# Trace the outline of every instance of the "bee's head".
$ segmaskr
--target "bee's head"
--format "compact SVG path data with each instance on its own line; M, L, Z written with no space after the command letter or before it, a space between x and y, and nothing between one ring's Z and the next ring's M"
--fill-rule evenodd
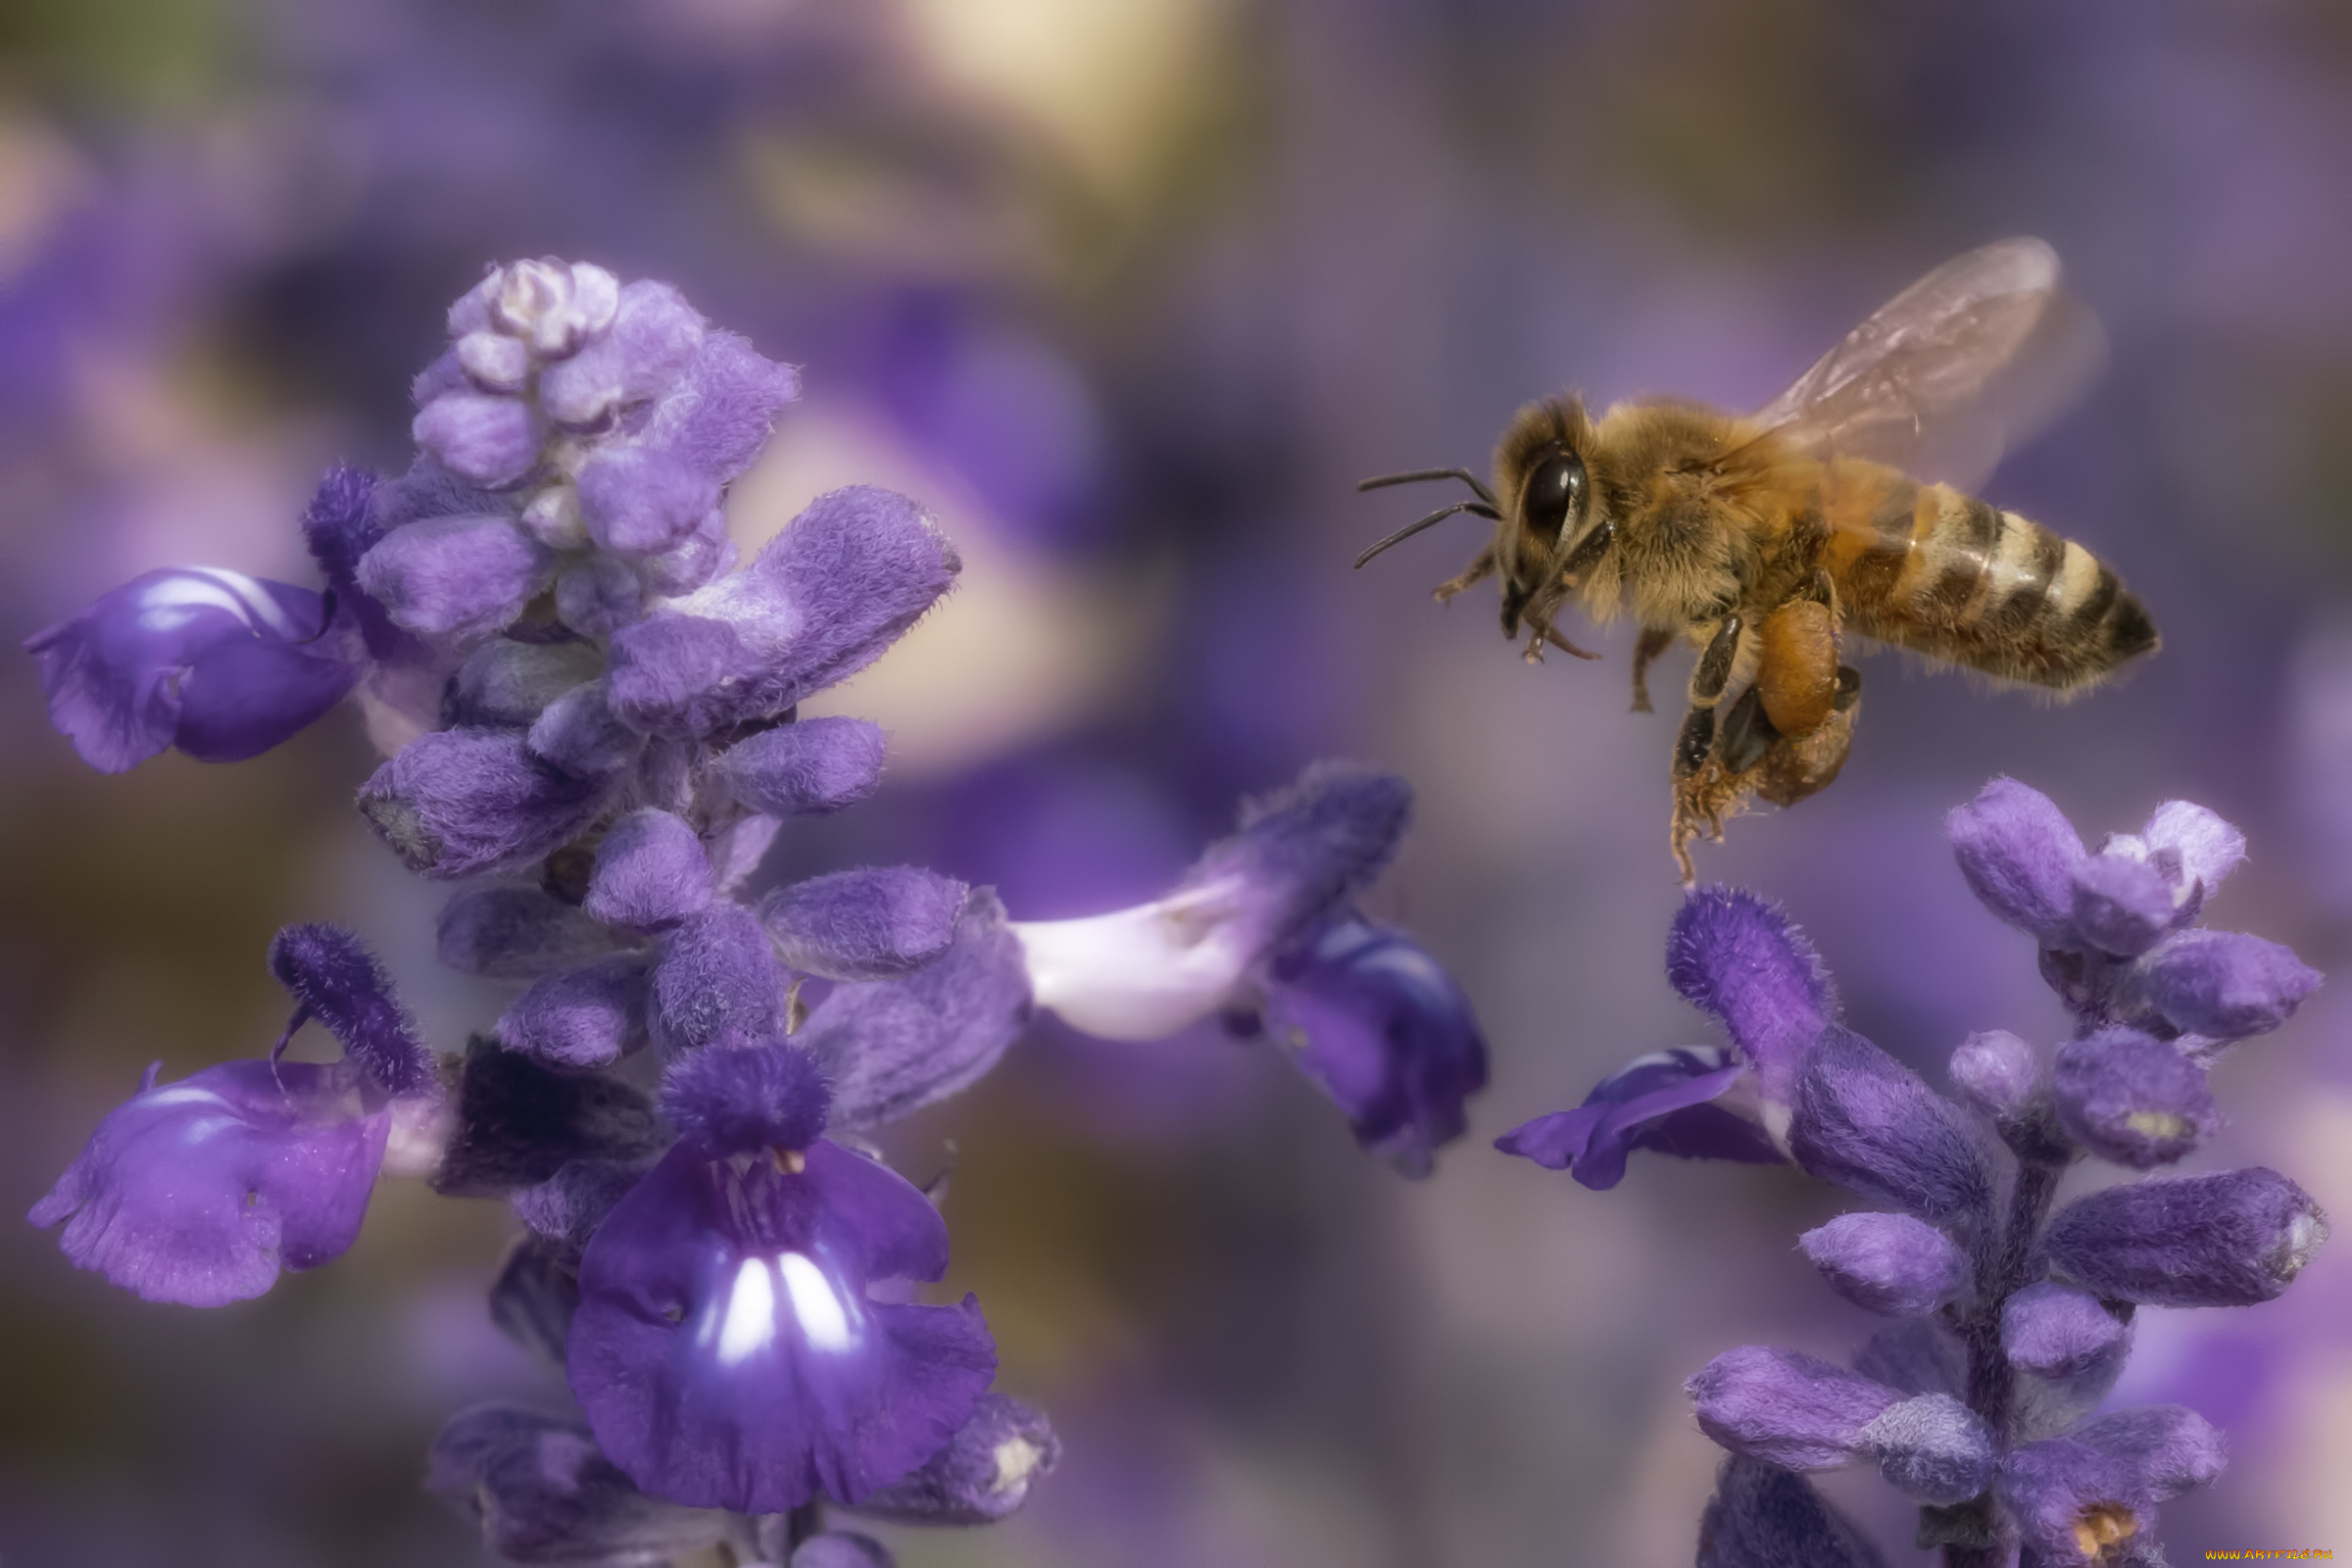
M1494 490L1465 468L1414 470L1361 481L1359 491L1418 480L1455 478L1469 485L1477 498L1446 506L1375 543L1356 559L1359 567L1386 549L1454 514L1468 513L1494 521L1494 538L1463 573L1438 588L1441 602L1490 575L1499 573L1502 585L1501 624L1505 637L1516 637L1523 622L1531 631L1529 658L1545 642L1585 659L1597 657L1574 646L1550 625L1553 615L1606 551L1615 533L1595 507L1584 454L1592 449L1592 428L1581 402L1573 397L1532 404L1517 415L1497 447Z

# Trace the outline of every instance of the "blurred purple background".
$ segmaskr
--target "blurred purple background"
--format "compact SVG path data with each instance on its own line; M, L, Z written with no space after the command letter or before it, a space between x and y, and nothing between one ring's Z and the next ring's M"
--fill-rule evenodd
M1485 1145L1640 1052L1709 1038L1659 970L1676 891L1664 844L1669 718L1627 714L1622 626L1602 666L1520 664L1481 594L1442 612L1426 596L1476 549L1472 526L1423 536L1357 575L1346 563L1421 498L1351 493L1364 473L1485 459L1514 407L1563 387L1760 404L1863 314L1948 255L2010 232L2045 235L2111 336L2105 378L1985 489L2112 560L2156 612L2167 647L2123 686L2061 709L1875 659L1852 762L1829 794L1700 850L1701 873L1781 897L1823 948L1863 1032L1931 1072L1969 1029L2059 1030L2024 941L1975 908L1939 838L1940 814L2004 770L2049 792L2093 835L2185 795L2242 824L2254 851L2212 915L2341 967L2352 919L2352 11L2331 0L1878 3L1857 0L16 0L0 18L0 618L12 643L140 569L191 560L307 580L292 521L323 463L405 461L408 378L436 351L442 309L493 260L551 252L675 281L704 312L805 368L808 392L732 506L747 541L848 479L896 484L938 510L970 562L952 605L832 703L892 726L896 772L875 806L787 841L777 870L907 859L1000 886L1016 918L1082 913L1153 895L1250 792L1333 752L1393 765L1420 790L1418 825L1374 912L1411 924L1480 1003L1495 1080L1430 1184L1398 1182L1281 1061L1210 1037L1116 1048L1046 1028L922 1136L956 1143L954 1288L979 1290L1004 1349L1004 1386L1053 1411L1070 1457L1022 1517L992 1532L893 1538L907 1565L1685 1564L1716 1459L1679 1388L1716 1350L1757 1341L1841 1355L1865 1325L1813 1280L1793 1238L1844 1203L1795 1172L1638 1159L1623 1188L1593 1195ZM352 1255L221 1312L146 1306L67 1266L48 1236L0 1225L0 1563L383 1568L477 1561L470 1529L420 1494L423 1446L448 1412L486 1394L561 1394L488 1327L480 1298L512 1223L501 1210L387 1184ZM434 971L430 891L404 878L345 805L371 760L352 712L233 769L164 758L119 779L89 775L46 727L28 659L0 668L0 1211L25 1209L152 1057L172 1076L261 1049L279 1021L263 948L285 920L347 919L384 948L444 1050L496 1014L494 989ZM2150 1311L2126 1397L2189 1399L2233 1429L2236 1463L2212 1492L2167 1508L2171 1548L2352 1545L2352 1239L2339 1238L2281 1302L2218 1321ZM2352 1012L2329 992L2217 1074L2232 1126L2193 1166L2269 1162L2352 1215ZM1906 1513L1868 1477L1835 1483L1905 1562Z

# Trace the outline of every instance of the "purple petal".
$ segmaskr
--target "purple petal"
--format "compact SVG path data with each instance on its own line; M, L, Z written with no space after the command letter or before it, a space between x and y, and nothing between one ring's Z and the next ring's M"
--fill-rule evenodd
M969 1419L951 1442L913 1473L863 1498L858 1510L870 1516L926 1526L980 1525L1006 1517L1022 1505L1034 1485L1052 1472L1059 1458L1061 1445L1043 1413L1002 1394L984 1394Z
M829 1094L813 1058L798 1046L782 1044L711 1047L674 1063L663 1076L660 1105L664 1115L706 1159L719 1159L732 1154L806 1151L824 1128L829 1112Z
M1824 1470L1849 1463L1862 1448L1864 1428L1898 1398L1897 1392L1815 1357L1794 1351L1749 1345L1718 1355L1685 1384L1699 1424L1711 1439L1735 1452L1795 1470Z
M730 1537L735 1526L723 1513L692 1509L644 1494L600 1452L585 1427L507 1403L476 1404L453 1418L435 1439L428 1459L427 1487L480 1526L486 1546L515 1562L608 1563L663 1560L704 1550Z
M755 914L739 906L723 903L683 921L665 937L651 972L649 1025L654 1041L666 1054L697 1050L730 1033L753 1039L769 1039L782 1033L785 983L768 937Z
M2127 856L2106 854L2087 858L2075 869L2072 921L2082 941L2102 952L2128 956L2145 952L2173 925L2177 910L2172 888L2155 865Z
M2101 1156L2142 1171L2182 1158L2219 1127L2221 1118L2202 1067L2187 1059L2177 1048L2132 1029L2116 1028L2072 1041L2060 1047L2053 1060L2052 1095L2059 1123L2068 1135Z
M542 434L530 407L519 398L454 389L430 400L412 422L412 435L418 447L455 475L491 489L502 489L523 478L536 464Z
M1180 888L1204 888L1228 881L1238 882L1251 908L1242 922L1251 928L1262 951L1285 946L1322 922L1375 881L1396 851L1409 819L1412 790L1400 777L1360 764L1327 760L1310 764L1292 786L1243 805L1239 832L1207 850L1180 883Z
M621 556L651 556L682 542L718 504L717 483L689 463L658 449L634 446L604 450L583 466L578 475L581 517L599 547Z
M1980 1495L1991 1485L2001 1447L1985 1419L1949 1394L1930 1393L1888 1406L1862 1429L1861 1444L1878 1458L1883 1477L1915 1500L1949 1507Z
M1350 917L1332 922L1307 945L1276 958L1263 985L1262 1015L1267 1032L1347 1115L1360 1144L1411 1178L1425 1177L1432 1170L1435 1150L1466 1131L1465 1101L1487 1083L1487 1050L1468 999L1443 966L1404 934Z
M272 941L267 959L271 973L308 1013L321 1021L380 1092L410 1095L426 1088L432 1077L431 1056L417 1037L415 1021L399 1001L385 972L354 933L328 923L287 925Z
M974 890L959 920L956 939L942 958L901 980L840 983L811 1011L794 1040L815 1054L834 1090L834 1125L857 1130L888 1123L962 1090L989 1071L1027 1023L1032 1004L1021 951L992 891Z
M647 1043L645 1016L648 957L639 954L622 954L539 978L508 1007L496 1026L498 1040L509 1049L546 1066L578 1070L607 1066Z
M2263 1166L2210 1175L2132 1183L2084 1196L2058 1213L2045 1236L2050 1264L2057 1273L2102 1296L2160 1306L2247 1305L2276 1298L2294 1279L2328 1233L2318 1203L2292 1181Z
M534 979L566 970L612 952L615 935L573 906L535 887L467 888L451 895L436 921L437 955L442 963L461 972L495 979Z
M1804 1059L1789 1133L1791 1153L1808 1172L1935 1222L1955 1220L1986 1210L1992 1184L1984 1158L1956 1107L1869 1041L1835 1024L1825 1031Z
M588 826L605 805L604 783L574 778L529 756L522 736L499 731L453 730L428 733L410 743L362 786L358 804L378 833L412 870L444 879L524 866L564 845Z
M526 604L551 578L553 556L505 513L493 514L432 517L391 531L359 563L359 582L399 626L431 640L458 642L488 636L516 619Z
M708 735L728 725L775 717L816 690L847 677L878 657L951 587L960 563L929 518L905 498L871 487L853 487L822 496L765 546L745 570L613 634L610 678L615 710L642 730L676 737Z
M386 1145L391 1107L363 1112L354 1072L339 1065L236 1061L211 1067L167 1086L152 1083L105 1117L82 1152L27 1217L41 1229L66 1222L60 1246L72 1261L152 1300L212 1307L262 1295L282 1269L306 1270L338 1257L356 1238Z
M1756 1066L1761 1093L1768 1104L1788 1105L1803 1053L1837 1012L1831 982L1816 952L1777 906L1743 890L1717 887L1688 894L1672 927L1667 950L1667 977L1685 999L1719 1018L1742 1054Z
M1886 1560L1850 1521L1822 1498L1804 1478L1765 1461L1736 1455L1728 1461L1700 1521L1696 1568L1882 1568Z
M1718 1158L1748 1162L1778 1162L1785 1158L1758 1125L1711 1103L1751 1074L1752 1068L1712 1048L1680 1048L1638 1058L1597 1084L1578 1109L1538 1118L1495 1141L1499 1151L1528 1157L1550 1169L1569 1168L1578 1182L1598 1191L1613 1187L1622 1179L1630 1152L1644 1148L1684 1157Z
M799 395L799 377L794 368L765 360L742 337L723 330L708 334L685 376L681 395L665 400L658 411L648 438L693 461L717 482L728 482L745 470L766 443L778 413Z
M625 1163L649 1158L665 1141L648 1099L629 1085L603 1075L559 1073L478 1036L468 1046L459 1083L457 1124L432 1184L435 1191L451 1197L500 1197L546 1182L572 1161L611 1160Z
M758 811L786 816L832 812L867 798L880 782L887 741L881 727L868 721L845 716L826 716L808 719L760 732L733 746L714 760L710 775L740 803Z
M1965 1253L1941 1232L1906 1214L1848 1213L1801 1236L1799 1245L1837 1293L1866 1309L1889 1315L1920 1315L1966 1296L1973 1286L1973 1271Z
M2183 878L2197 892L2190 902L2197 903L2210 896L2245 857L2245 838L2239 830L2205 808L2183 801L2173 801L2158 807L2139 836L2153 854L2177 856Z
M2191 929L2176 933L2137 961L2126 983L2125 1006L2141 1005L2154 1009L2175 1030L2226 1041L2269 1032L2286 1020L2320 982L2321 974L2305 965L2285 947L2243 933Z
M314 721L350 690L361 670L355 652L327 635L325 604L317 593L220 568L177 567L148 572L103 596L81 613L34 634L24 645L37 662L52 723L91 767L122 772L173 744L202 760L232 761L265 752Z
M582 1301L570 1334L569 1380L606 1452L643 1488L682 1502L761 1513L784 1512L821 1494L852 1503L912 1470L956 1436L994 1374L994 1347L970 1298L955 1308L873 1303L863 1288L910 1261L945 1266L945 1228L921 1195L880 1166L819 1139L797 1173L763 1162L709 1164L681 1145L615 1207L589 1245L581 1265Z
M1999 918L2030 933L2046 946L2073 947L2081 945L2073 924L2074 873L2086 857L2079 836L2056 806L2038 791L2004 776L1988 783L1970 805L1955 809L1947 819L1946 830L1965 879L1976 896Z
M669 812L648 808L619 817L598 849L582 910L605 924L650 931L669 926L710 907L713 895L710 865L698 833L685 820Z
M795 969L832 979L858 981L892 979L910 973L940 958L955 938L970 890L959 881L915 867L868 868L832 872L776 890L760 902L760 916L785 963Z

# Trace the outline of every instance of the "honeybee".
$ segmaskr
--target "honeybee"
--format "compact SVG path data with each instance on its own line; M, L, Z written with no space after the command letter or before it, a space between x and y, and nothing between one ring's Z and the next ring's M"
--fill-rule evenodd
M1860 674L1840 657L1846 632L1994 677L2071 696L2160 645L2143 605L2086 549L2025 517L1925 477L1945 439L1973 435L1983 468L1997 455L1991 419L2082 361L2095 330L2058 290L2058 259L2042 241L2020 237L1984 246L1939 267L1868 318L1774 401L1744 417L1671 398L1619 402L1594 420L1573 393L1521 409L1495 448L1493 488L1465 468L1416 470L1364 480L1359 490L1421 480L1458 478L1474 492L1371 545L1355 565L1456 513L1492 519L1494 537L1464 571L1435 590L1441 603L1494 574L1501 579L1501 629L1537 662L1545 644L1590 660L1552 621L1573 599L1597 622L1630 612L1641 625L1632 671L1635 711L1650 711L1646 669L1679 637L1698 650L1673 753L1670 849L1686 886L1695 879L1689 845L1756 797L1785 808L1829 786L1845 760L1858 709Z

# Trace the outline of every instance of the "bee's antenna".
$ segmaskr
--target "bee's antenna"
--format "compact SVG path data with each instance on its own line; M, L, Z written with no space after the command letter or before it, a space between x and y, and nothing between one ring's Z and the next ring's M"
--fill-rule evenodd
M1358 569L1384 551L1456 514L1466 512L1494 520L1499 520L1499 513L1485 501L1465 501L1443 508L1385 537L1363 551L1353 562Z
M1359 482L1356 488L1360 492L1405 483L1453 478L1458 479L1468 485L1481 501L1491 507L1497 505L1496 498L1488 485L1466 468L1456 467L1415 470L1368 478Z

